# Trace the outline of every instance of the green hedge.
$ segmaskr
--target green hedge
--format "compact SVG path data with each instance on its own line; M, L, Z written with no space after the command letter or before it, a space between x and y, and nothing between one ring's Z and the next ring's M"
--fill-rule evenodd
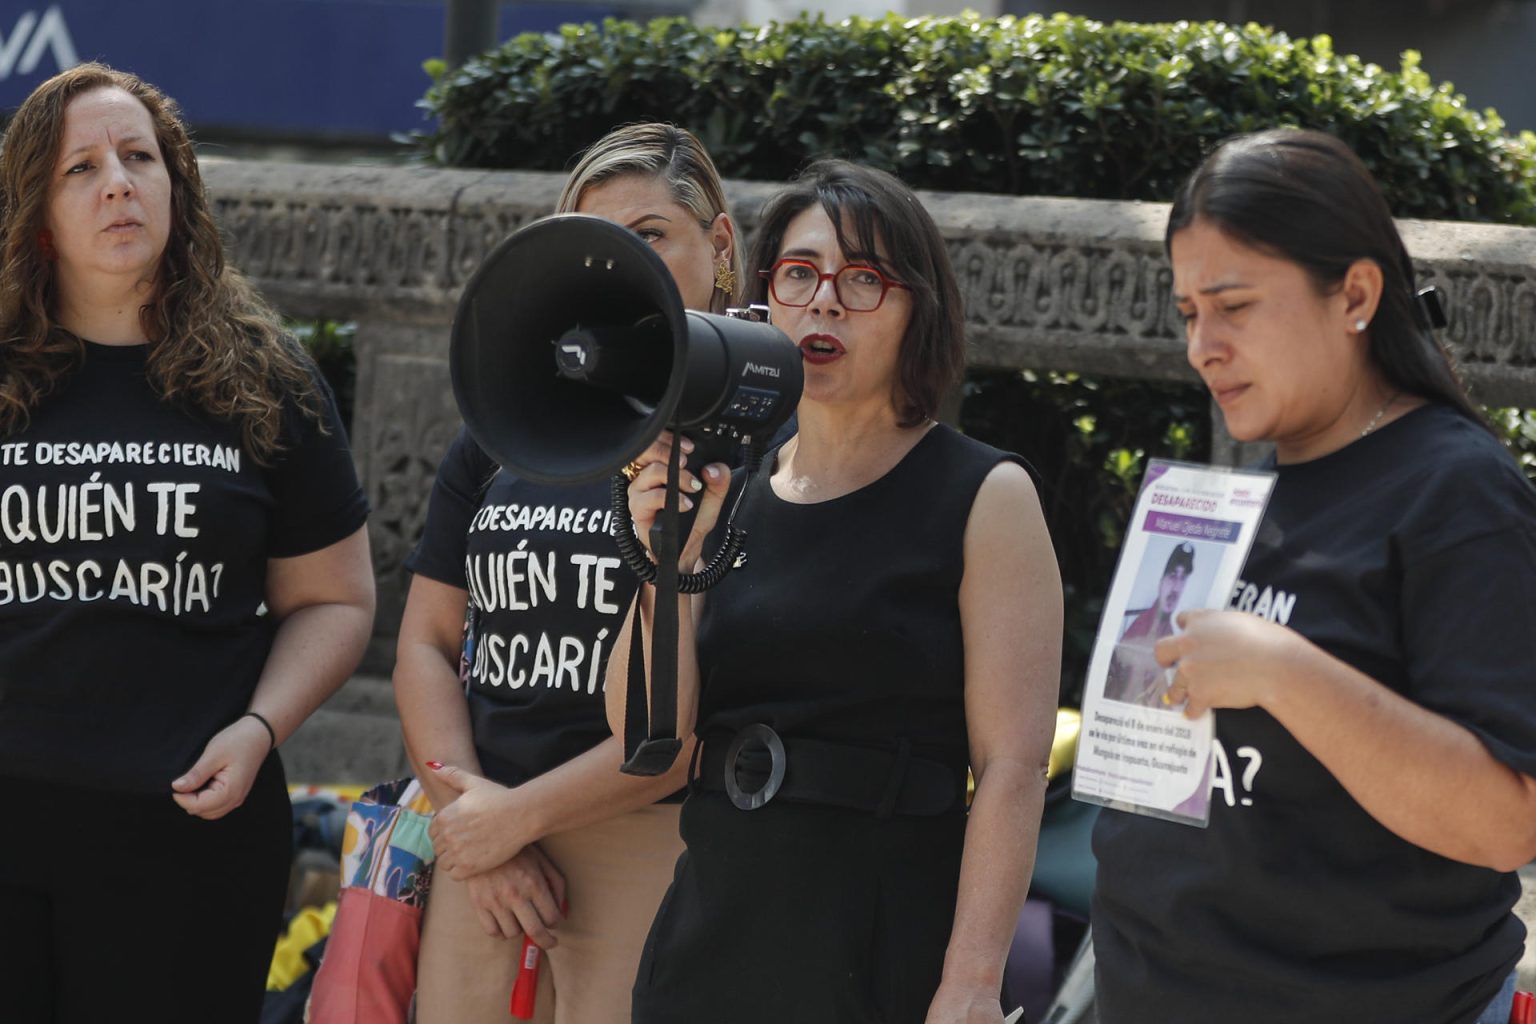
M348 431L352 431L355 402L356 367L355 343L356 323L324 320L288 320L286 326L305 348L333 390L342 422Z
M675 18L564 27L558 34L520 36L448 74L434 64L437 79L421 104L439 119L439 131L419 139L432 160L458 166L564 170L576 152L618 124L653 117L684 125L699 133L727 177L782 181L814 156L842 155L893 171L917 188L1163 201L1215 143L1233 133L1286 124L1330 130L1352 145L1376 174L1399 216L1536 224L1536 136L1506 137L1496 114L1472 112L1450 86L1431 82L1410 51L1395 72L1334 52L1327 36L1298 41L1254 25L1101 23L1076 17L898 18L829 23L818 17L756 27L713 29Z

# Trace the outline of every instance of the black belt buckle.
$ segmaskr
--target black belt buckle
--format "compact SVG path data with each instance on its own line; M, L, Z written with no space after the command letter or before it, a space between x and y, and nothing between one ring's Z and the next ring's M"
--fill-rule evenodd
M787 758L783 742L776 732L766 724L758 723L743 727L734 737L726 753L724 765L724 785L731 802L739 809L746 811L758 809L770 801L779 790L785 778ZM736 779L736 766L739 757L751 742L759 745L769 752L771 764L768 778L762 788L750 793L743 790Z

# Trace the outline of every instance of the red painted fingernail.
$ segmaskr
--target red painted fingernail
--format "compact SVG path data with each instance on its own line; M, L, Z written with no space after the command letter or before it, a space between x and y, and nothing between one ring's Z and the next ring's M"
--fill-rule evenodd
M441 770L444 766L443 762L433 761L425 762L428 767L434 770Z

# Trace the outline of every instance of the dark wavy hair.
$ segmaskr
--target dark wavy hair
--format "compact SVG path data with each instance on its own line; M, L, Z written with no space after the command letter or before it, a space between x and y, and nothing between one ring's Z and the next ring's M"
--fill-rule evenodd
M816 161L765 205L748 261L751 302L767 302L768 282L757 272L770 269L778 258L789 222L814 204L819 204L834 225L839 245L845 255L869 262L892 279L906 285L912 297L912 315L900 345L893 401L902 426L913 426L935 415L948 390L959 380L964 370L965 352L962 300L944 240L933 220L911 189L889 173L840 160Z
M56 282L52 264L40 244L67 107L77 96L100 89L119 88L136 98L148 111L169 177L171 226L150 299L138 312L148 339L147 378L162 399L238 423L246 445L258 462L267 462L278 450L285 401L291 401L318 422L321 402L316 370L297 342L284 330L277 315L239 273L225 263L222 241L206 199L193 146L175 102L140 78L95 62L70 68L39 85L19 107L0 142L0 438L22 430L37 404L84 360L84 343L55 322Z
M1471 400L1449 353L1434 335L1432 323L1417 294L1414 268L1385 200L1367 168L1345 143L1324 132L1283 128L1236 136L1223 142L1183 184L1174 200L1165 235L1165 250L1176 233L1201 220L1241 243L1302 267L1321 296L1338 290L1351 264L1364 258L1378 264L1384 277L1381 301L1367 332L1369 357L1393 389L1447 405L1487 429L1487 421Z

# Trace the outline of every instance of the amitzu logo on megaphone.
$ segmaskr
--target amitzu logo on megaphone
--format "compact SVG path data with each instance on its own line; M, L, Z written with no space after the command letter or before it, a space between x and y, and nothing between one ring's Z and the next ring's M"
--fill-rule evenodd
M667 429L678 431L716 451L760 449L792 415L803 387L802 354L784 333L760 319L686 311L670 272L657 254L634 233L606 219L567 213L540 220L517 231L490 252L466 285L454 319L449 362L455 396L470 435L509 472L539 483L581 483L614 475Z

